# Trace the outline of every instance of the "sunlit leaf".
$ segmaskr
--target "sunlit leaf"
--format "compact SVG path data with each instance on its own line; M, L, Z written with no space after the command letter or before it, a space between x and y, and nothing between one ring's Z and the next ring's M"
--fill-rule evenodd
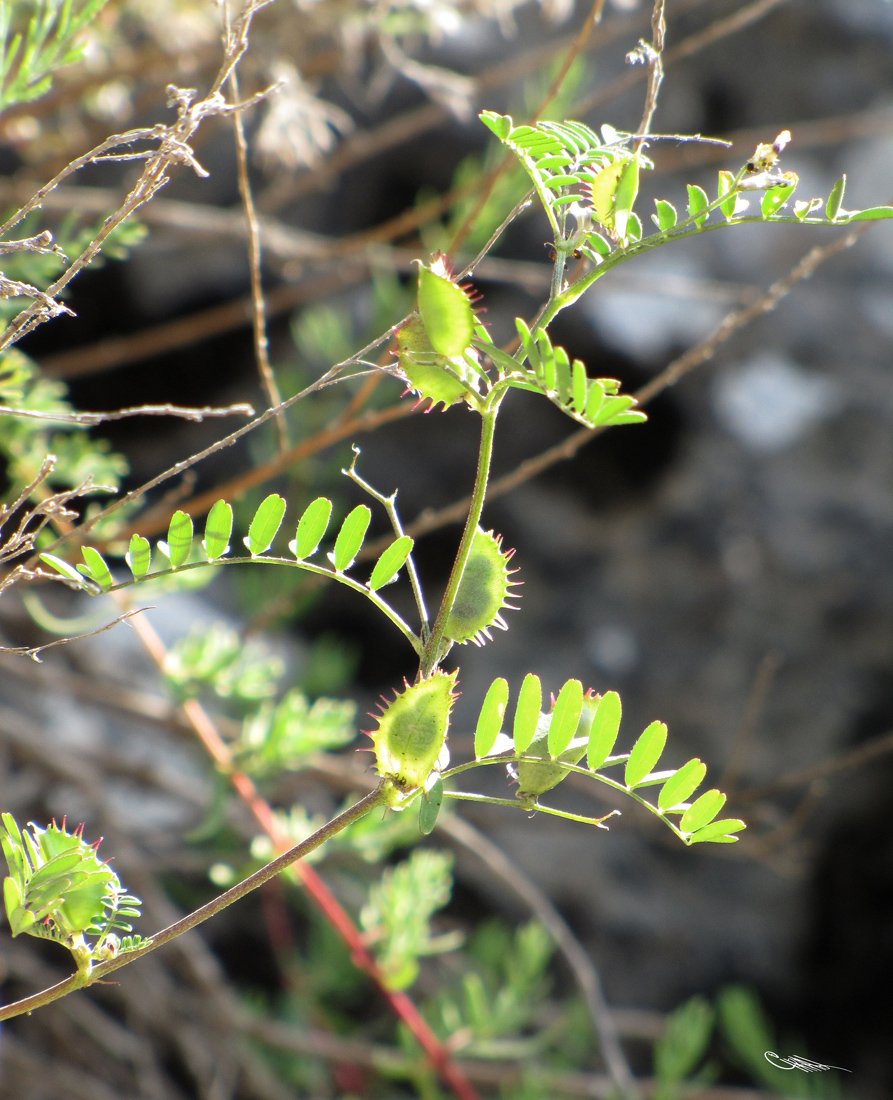
M172 568L178 568L187 562L191 552L193 536L193 522L190 516L178 509L174 514L170 522L167 539L168 554Z
M570 679L563 686L552 710L548 738L548 749L551 757L558 757L566 750L576 732L583 706L583 688L580 680Z
M134 577L139 578L147 574L151 564L151 549L148 540L135 533L131 538L128 551L124 557Z
M696 185L689 185L687 187L689 201L688 204L688 213L690 217L693 217L698 228L702 227L708 215L701 215L701 213L709 204L708 197L702 188Z
M336 540L334 550L331 559L337 571L343 572L352 564L363 543L371 518L371 511L366 505L358 505L349 514L342 525Z
M673 776L665 782L658 796L658 808L663 811L670 809L686 801L703 780L706 774L706 765L697 759L692 759L675 772Z
M270 546L282 522L286 507L286 501L277 494L271 494L265 498L257 510L251 522L248 535L244 541L253 557L265 552Z
M210 561L216 560L228 552L233 523L233 512L231 506L225 501L221 499L216 502L210 510L206 521L205 535L203 543L206 554Z
M598 705L590 732L587 759L588 767L594 771L601 767L611 753L618 735L621 718L621 701L619 695L612 690L603 695Z
M711 789L700 796L683 815L679 824L680 830L684 832L695 832L713 820L725 804L726 796L717 789Z
M489 754L501 729L509 696L508 682L502 678L496 678L490 686L481 709L476 728L474 745L476 759L481 759Z
M826 215L830 221L835 220L840 212L844 195L846 182L846 175L843 175L834 186L829 196L826 206Z
M84 546L81 551L86 564L77 566L78 570L94 581L103 591L107 591L114 583L108 566L102 556L94 547Z
M295 541L290 547L298 560L303 560L313 555L318 548L328 526L332 510L332 502L325 498L321 497L314 500L305 510L299 522Z
M665 747L668 729L664 723L656 721L650 724L637 740L631 751L626 765L624 779L625 785L631 789L637 786L653 769Z
M893 207L889 206L879 206L856 211L849 216L849 220L861 221L862 220L880 220L893 218Z
M689 839L690 843L710 842L719 843L735 843L739 838L733 835L746 827L745 823L739 819L722 819L711 823L695 831Z
M382 554L376 563L367 586L374 591L386 585L393 579L404 564L413 548L414 543L412 538L404 535L396 539Z
M516 706L513 729L514 748L517 754L523 754L534 739L542 706L542 695L541 682L535 674L529 672L524 678Z
M732 191L735 178L731 172L724 170L720 170L718 176L718 197L729 196L720 203L720 210L728 222L735 216L738 194Z
M652 215L652 219L661 232L665 232L675 226L678 218L677 212L674 206L666 200L655 200L656 209L656 213Z
M72 565L56 556L49 553L40 553L40 559L68 579L74 581L81 587L85 587L83 577Z

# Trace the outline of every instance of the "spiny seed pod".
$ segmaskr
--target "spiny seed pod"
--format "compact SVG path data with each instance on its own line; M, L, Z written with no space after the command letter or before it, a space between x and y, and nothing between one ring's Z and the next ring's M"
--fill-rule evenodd
M440 403L446 408L467 397L472 380L468 378L469 370L462 360L454 361L437 353L431 343L420 313L413 313L397 330L398 366L410 389L422 399L427 399L433 408ZM465 383L458 378L446 368L451 368Z
M451 357L461 356L470 345L474 332L474 319L469 290L453 281L452 274L442 253L433 255L431 266L419 262L418 301L421 315L433 348L440 355Z
M514 570L509 570L507 565L515 551L502 552L501 537L478 527L473 540L470 553L453 606L448 616L444 631L445 639L463 644L470 640L479 645L492 638L488 630L493 627L506 630L507 626L500 613L503 608L515 610L514 606L507 602L510 597L509 586L520 583L509 579Z
M443 750L449 724L449 717L455 697L456 671L449 674L439 671L411 686L404 681L405 689L389 702L385 700L381 715L375 716L379 727L374 731L367 731L373 740L377 774L392 780L399 804L400 796L422 787L437 764Z
M509 771L518 782L517 799L531 806L535 805L539 796L559 784L569 772L567 765L576 765L586 753L591 729L600 696L593 693L591 689L583 696L583 707L575 734L567 749L556 759L551 758L548 751L548 737L553 713L540 715L534 739L523 755L527 757L540 757L543 763L527 760L518 761L517 765L509 765Z

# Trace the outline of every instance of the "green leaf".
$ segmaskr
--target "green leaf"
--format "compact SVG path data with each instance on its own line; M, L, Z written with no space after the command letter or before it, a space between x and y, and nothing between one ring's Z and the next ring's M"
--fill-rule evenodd
M849 221L874 220L880 220L893 218L893 206L881 206L864 209L853 213L849 216Z
M565 154L544 156L537 164L537 168L541 171L552 171L556 169L569 166L573 164L574 158ZM577 176L571 177L574 182L577 182Z
M714 1011L704 997L696 996L670 1014L667 1019L663 1034L654 1047L654 1059L655 1075L664 1087L682 1081L695 1070L707 1051L714 1023ZM655 1096L665 1100L678 1095L678 1090L665 1088L656 1090Z
M429 835L435 827L443 799L443 780L439 776L427 791L423 791L420 803L419 825L422 835Z
M587 756L587 764L591 771L595 771L601 768L612 751L618 735L622 710L620 697L615 691L609 691L603 695L597 707L589 737Z
M799 200L794 203L793 208L793 213L798 220L802 221L813 211L822 205L821 199L817 198L813 198L807 201L805 200ZM890 213L893 214L893 208Z
M203 544L208 560L216 560L228 552L233 523L233 512L231 506L225 501L221 499L212 506L207 517Z
M104 591L110 589L114 583L108 566L100 553L92 547L84 546L81 551L87 565L78 565L78 570L91 578Z
M84 580L82 576L73 566L61 559L49 553L40 553L40 559L53 568L67 579L74 581L81 587L85 587Z
M724 170L720 170L718 177L718 197L728 196L720 205L720 210L727 221L731 221L734 216L738 197L737 193L732 191L735 178L731 172Z
M714 821L695 831L689 839L690 843L710 842L717 843L735 843L739 838L733 835L747 827L741 819L723 819Z
M574 360L572 367L573 406L576 412L580 414L584 414L587 404L587 378L584 364L579 360Z
M251 522L248 535L244 541L252 556L256 556L263 553L270 547L283 519L286 507L286 501L277 494L271 494L265 498L257 510Z
M667 727L663 722L653 721L637 740L630 754L625 770L624 783L630 789L635 788L652 771L664 748L667 736Z
M706 774L706 765L697 759L691 759L663 784L658 797L658 808L662 811L666 811L686 801L703 780Z
M342 525L335 543L334 551L330 558L338 572L344 572L353 562L363 543L371 518L371 511L366 505L358 505L349 514Z
M704 190L700 186L688 184L687 188L689 200L688 205L688 215L693 218L698 228L702 227L706 220L708 215L697 216L710 204L708 198Z
M652 215L652 219L661 232L665 232L674 227L676 224L678 216L675 207L667 201L663 200L655 200L656 209L656 213Z
M523 754L534 740L542 704L542 695L541 682L535 674L529 672L524 678L516 706L513 730L514 745L516 754Z
M678 826L682 832L695 832L713 820L725 804L726 796L717 789L711 789L699 797L683 815Z
M511 133L513 124L511 116L506 115L504 116L492 111L485 110L480 113L479 117L484 124L495 134L500 141L504 141Z
M542 376L542 365L536 344L530 331L522 318L516 316L515 324L530 367L537 375Z
M830 221L834 221L837 217L841 209L846 183L846 175L843 175L834 186L831 192L826 205L826 215Z
M548 752L554 758L560 756L569 745L575 734L583 708L583 688L580 680L570 679L563 686L552 710L548 738Z
M414 543L412 538L404 535L396 539L382 554L376 563L367 586L372 590L375 591L389 583L401 569L413 548Z
M605 391L604 386L600 380L593 379L589 382L584 413L586 419L593 422L599 414L605 399Z
M193 536L193 522L190 516L179 510L172 517L169 527L167 541L170 563L172 568L178 568L186 563L191 553Z
M139 534L134 534L131 538L128 551L125 556L125 560L130 568L134 578L140 578L148 573L151 563L151 550L149 542Z
M475 756L478 760L488 755L492 748L501 729L509 696L508 682L503 678L496 678L489 688L480 712L475 733Z
M294 545L290 546L298 560L303 560L313 555L316 551L326 531L331 517L332 507L332 502L325 498L319 497L312 502L305 510L299 522Z
M796 188L796 183L776 185L765 192L761 201L761 212L763 217L768 218L777 213L785 204Z

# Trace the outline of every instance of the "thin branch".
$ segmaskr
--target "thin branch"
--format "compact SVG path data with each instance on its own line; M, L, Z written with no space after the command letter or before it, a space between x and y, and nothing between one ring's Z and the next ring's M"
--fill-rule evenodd
M238 185L245 217L249 245L248 249L251 285L252 311L255 357L260 379L271 407L281 405L281 396L269 358L269 346L266 328L265 304L262 283L262 266L260 232L248 171L247 144L241 111L233 113L233 123L237 161ZM289 431L286 417L284 411L276 417L276 426L281 452L289 447ZM229 84L234 102L239 102L239 88L236 70L230 73ZM223 9L228 24L228 8L224 2Z
M648 65L648 86L644 110L641 122L636 135L639 140L636 147L638 151L644 143L645 136L649 134L654 114L657 106L659 91L663 80L664 72L662 61L666 27L664 13L664 0L655 0L652 16L652 41L650 46L641 41L639 49L628 56L626 60L636 63L641 61Z
M152 608L148 607L130 610L101 627L88 632L63 638L34 647L8 647L0 645L0 653L14 655L27 656L40 663L41 659L39 655L43 651L57 646L64 645L103 633L111 629L119 623Z
M137 406L106 412L53 413L36 410L0 405L0 415L29 418L87 426L139 416L170 416L200 423L206 418L221 418L234 415L255 416L255 409L246 402L223 407L181 407L170 404Z
M759 20L787 0L752 0L730 16L717 20L708 27L685 38L676 46L664 51L662 58L663 68L693 55L717 41ZM574 106L574 112L582 116L636 86L644 75L640 69L628 72L579 100Z

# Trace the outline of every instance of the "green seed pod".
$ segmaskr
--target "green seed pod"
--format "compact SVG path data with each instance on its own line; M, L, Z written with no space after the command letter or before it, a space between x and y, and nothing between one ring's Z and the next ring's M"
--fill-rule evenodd
M373 741L377 774L393 781L399 804L404 794L422 787L437 764L445 745L450 713L455 697L456 672L449 674L438 671L427 678L408 686L390 702L385 702L382 713L376 717L378 728L374 731L368 731Z
M473 540L470 553L454 603L446 622L444 635L448 640L464 644L470 640L481 646L490 638L489 629L494 626L506 631L507 625L501 615L502 608L515 609L508 601L510 585L520 583L509 580L512 571L507 568L514 551L501 551L501 538L478 527Z
M540 757L543 763L527 760L518 761L517 765L509 765L510 772L518 781L517 799L531 806L535 805L539 796L559 784L569 772L567 765L576 765L586 753L591 728L600 697L589 690L583 698L583 708L574 737L564 752L554 761L548 753L548 740L552 714L541 714L534 739L523 755L527 757Z
M410 387L420 398L430 400L432 408L440 403L446 408L465 398L469 392L468 387L446 369L449 365L462 379L467 379L467 370L460 359L457 364L436 352L430 340L420 313L413 313L397 331L398 353L398 368Z
M418 300L419 309L432 346L439 355L450 357L461 357L470 344L474 333L474 317L470 299L465 289L454 282L445 258L440 252L433 256L430 267L419 262Z

